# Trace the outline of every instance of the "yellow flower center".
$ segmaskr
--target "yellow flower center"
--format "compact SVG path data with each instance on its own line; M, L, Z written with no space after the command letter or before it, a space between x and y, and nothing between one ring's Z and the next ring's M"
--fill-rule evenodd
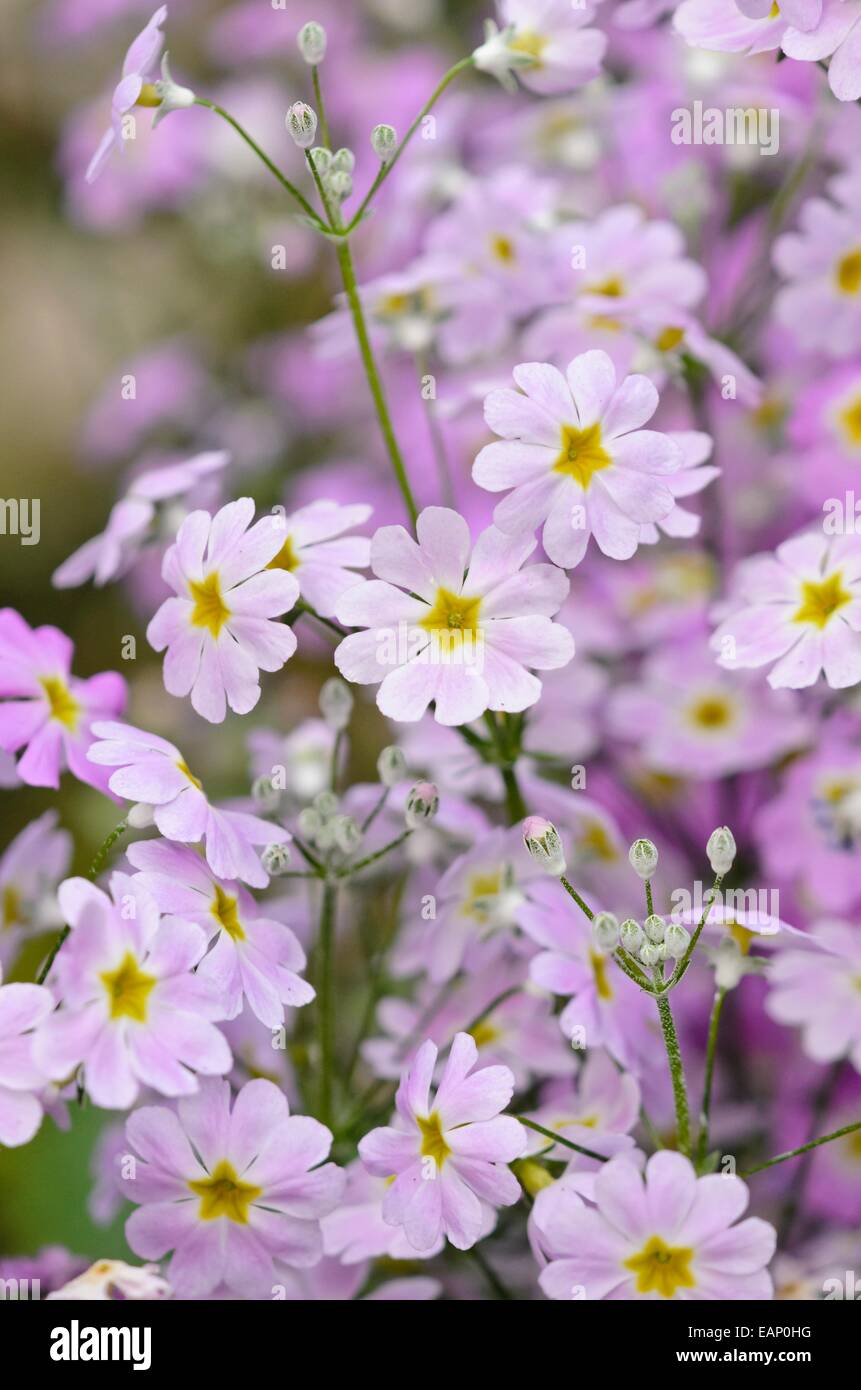
M288 535L279 551L268 564L265 568L270 569L279 568L291 572L298 568L300 560L293 543L292 537Z
M434 1158L437 1168L441 1169L445 1160L451 1151L443 1135L440 1118L437 1112L433 1112L428 1118L416 1117L416 1121L422 1137L421 1156Z
M51 718L56 720L70 730L75 730L80 711L80 707L63 681L56 677L44 677L39 680L48 701Z
M15 887L11 884L4 887L2 899L2 913L0 913L0 919L3 928L9 928L21 922L21 895Z
M598 422L583 430L567 425L561 426L561 450L554 465L554 471L572 477L584 491L588 489L594 474L610 466L612 460L602 446L601 426Z
M768 15L769 19L773 20L780 17L780 9L777 0L774 0Z
M162 103L162 98L158 93L155 84L145 82L142 86L141 91L135 104L140 107L149 108L159 107Z
M837 266L835 276L839 290L846 295L855 295L861 291L861 247L850 252L840 260Z
M723 924L725 928L736 943L742 955L748 956L751 944L756 938L756 933L734 921L728 921Z
M476 874L470 879L468 899L466 905L466 913L481 921L486 921L489 915L489 906L486 900L498 895L501 888L501 872L483 874Z
M512 240L500 233L491 237L490 245L492 257L504 264L509 265L516 261L517 257L516 249Z
M156 982L156 978L141 971L134 956L129 951L116 970L102 973L100 977L106 989L110 1003L112 1019L127 1017L141 1023L146 1022L148 997Z
M176 764L177 767L198 790L202 790L202 781L194 775L184 760L179 760Z
M725 727L732 722L732 707L729 700L716 696L706 696L694 704L689 711L689 716L692 723L707 729L715 729Z
M241 941L245 939L245 933L238 916L238 899L225 893L221 886L215 884L216 899L211 908L211 913L218 923L234 941Z
M485 1047L495 1041L501 1036L500 1030L493 1025L488 1018L479 1023L469 1031L478 1049Z
M548 42L548 38L533 31L524 30L517 32L509 42L508 46L510 50L526 55L532 59L531 67L541 66L541 56Z
M224 1217L238 1224L248 1224L248 1207L261 1195L264 1189L242 1181L229 1161L221 1160L207 1179L189 1181L188 1186L200 1199L199 1218L208 1221Z
M839 414L838 421L848 442L853 446L861 446L861 392Z
M614 275L599 283L585 287L585 293L613 298L622 298L625 293L625 285L620 276Z
M421 621L421 627L434 634L437 641L451 650L458 650L462 644L465 633L477 633L479 629L479 613L482 599L456 594L441 587L437 592L434 605Z
M223 600L218 572L214 571L201 582L190 581L189 585L190 593L194 603L191 619L192 625L206 628L216 640L223 625L231 614Z
M684 328L676 326L668 326L661 331L655 341L655 345L658 350L664 352L669 352L678 346L684 340L685 332Z
M660 1236L652 1236L638 1254L624 1261L624 1266L636 1274L636 1285L638 1293L645 1294L656 1291L665 1299L673 1298L678 1288L691 1288L695 1286L695 1280L689 1266L695 1252L691 1248L669 1247Z
M577 840L578 848L585 856L607 862L614 862L618 857L616 850L605 827L598 821L593 820L585 823Z
M590 960L597 992L599 998L606 1000L613 998L613 991L608 979L607 966L607 957L595 951L590 951Z
M842 574L838 571L819 582L805 581L801 584L802 601L792 620L798 623L809 623L821 629L825 628L835 612L851 601L852 595L845 587L842 581Z

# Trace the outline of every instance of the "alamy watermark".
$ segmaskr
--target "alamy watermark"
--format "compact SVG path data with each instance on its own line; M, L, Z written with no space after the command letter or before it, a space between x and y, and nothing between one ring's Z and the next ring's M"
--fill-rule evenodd
M777 154L779 147L779 110L775 108L705 107L702 101L696 100L691 108L675 108L671 114L671 141L677 145L748 145L758 147L761 157Z
M480 674L483 669L485 656L485 637L482 629L469 627L440 627L426 628L402 622L395 627L381 628L376 631L376 661L378 666L393 668L414 662L427 665L456 666L470 667Z
M677 917L688 914L699 919L707 907L722 906L730 913L743 917L743 925L766 925L779 919L779 890L760 888L715 890L699 881L694 882L693 893L686 888L675 889L671 894L672 916Z
M22 545L37 545L40 539L40 499L36 498L0 499L0 536L18 536Z

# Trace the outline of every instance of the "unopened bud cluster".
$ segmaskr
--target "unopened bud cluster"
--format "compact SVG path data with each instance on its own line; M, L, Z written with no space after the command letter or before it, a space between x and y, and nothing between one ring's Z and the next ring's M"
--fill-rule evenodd
M298 818L299 832L314 848L324 854L337 853L344 856L352 855L358 848L362 839L361 829L353 817L340 813L338 797L332 792L324 790L315 797L312 805L303 809Z

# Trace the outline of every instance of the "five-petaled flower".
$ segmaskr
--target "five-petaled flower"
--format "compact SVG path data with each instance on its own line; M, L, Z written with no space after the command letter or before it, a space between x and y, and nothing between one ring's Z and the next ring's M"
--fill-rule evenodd
M359 1154L371 1175L395 1178L383 1201L383 1216L388 1223L403 1227L407 1239L418 1252L430 1249L443 1233L457 1249L470 1249L483 1234L484 1207L510 1206L519 1200L521 1187L507 1165L525 1153L528 1137L517 1119L500 1114L512 1097L515 1077L506 1066L491 1066L474 1071L479 1049L469 1033L457 1033L432 1101L431 1092L439 1049L429 1040L424 1042L402 1076L396 1099L397 1112L392 1126L375 1129L360 1141Z
M144 1107L131 1114L126 1126L127 1142L141 1158L123 1184L127 1194L139 1207L129 1218L125 1230L131 1248L142 1258L159 1260L173 1250L166 1275L180 1298L204 1298L222 1287L241 1297L271 1297L277 1281L272 1259L300 1268L315 1265L322 1255L320 1219L336 1206L344 1189L344 1173L327 1160L333 1135L314 1118L290 1115L287 1099L271 1081L256 1078L245 1085L232 1102L228 1082L204 1081L198 1096L180 1101L176 1111L163 1107Z

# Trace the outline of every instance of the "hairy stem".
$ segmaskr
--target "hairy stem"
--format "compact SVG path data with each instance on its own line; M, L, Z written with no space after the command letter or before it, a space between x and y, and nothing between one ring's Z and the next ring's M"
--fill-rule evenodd
M775 1156L768 1160L744 1171L740 1176L747 1177L798 1156L827 1143L861 1130L861 1120L820 1137L794 1149Z
M711 1098L718 1031L723 1003L726 996L726 989L718 988L714 997L710 1018L707 1042L706 1062L703 1095L699 1121L699 1129L697 1151L697 1163L701 1166L705 1159L708 1145Z
M678 1147L683 1156L690 1157L691 1152L689 1107L681 1052L669 1000L664 993L658 993L656 999L666 1050L674 1098Z
M196 97L195 103L212 111L229 124L245 142L258 158L263 163L289 195L294 199L318 230L325 232L329 230L303 195L261 148L240 123L222 107L202 97Z

